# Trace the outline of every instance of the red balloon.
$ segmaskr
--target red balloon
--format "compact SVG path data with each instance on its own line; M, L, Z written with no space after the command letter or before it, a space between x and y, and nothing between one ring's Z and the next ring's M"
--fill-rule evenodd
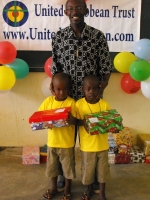
M46 74L50 77L52 77L51 69L52 65L52 57L51 57L47 59L44 65L44 70Z
M17 53L15 46L11 43L7 41L4 41L0 42L0 63L3 64L8 64L12 62L13 62L16 57Z
M124 75L123 76L121 80L121 87L123 91L129 94L133 94L140 90L141 86L141 83L140 82L133 79L132 78L129 73L127 73Z

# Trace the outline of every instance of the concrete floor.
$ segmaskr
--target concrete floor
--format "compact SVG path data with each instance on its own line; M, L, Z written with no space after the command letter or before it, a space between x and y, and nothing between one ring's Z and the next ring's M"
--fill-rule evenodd
M6 148L2 151L0 151L0 200L42 200L42 196L45 191L50 187L50 180L45 177L45 164L35 165L22 165L22 148ZM150 164L141 163L139 164L122 164L110 165L112 179L107 183L106 188L106 195L109 200L150 200ZM72 186L72 200L80 200L80 197L83 192L86 191L86 187L82 185L80 178L80 162L81 162L79 150L77 148L76 153L76 164L77 178L73 181ZM61 200L63 193L59 193L52 199L57 200ZM91 200L98 200L98 195L94 194Z

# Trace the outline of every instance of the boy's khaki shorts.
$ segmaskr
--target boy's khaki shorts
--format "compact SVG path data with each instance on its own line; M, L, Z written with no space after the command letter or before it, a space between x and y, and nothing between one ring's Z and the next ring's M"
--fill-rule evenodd
M74 179L76 177L75 168L75 160L74 147L70 148L54 148L48 147L47 152L47 158L46 173L45 173L47 177L53 178L59 175L62 175L62 171L63 169L63 176L68 179ZM61 167L62 165L62 168Z
M103 183L107 182L111 177L110 175L110 171L108 163L108 152L106 149L105 151L93 152L85 152L81 151L82 161L81 167L82 175L82 183L85 185L89 185L93 183L94 183L95 179L95 174L98 182Z

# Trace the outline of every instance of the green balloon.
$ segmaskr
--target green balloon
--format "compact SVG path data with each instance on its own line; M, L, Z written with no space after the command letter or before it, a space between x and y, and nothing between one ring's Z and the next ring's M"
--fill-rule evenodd
M28 75L29 71L29 67L27 63L23 60L18 58L17 58L11 63L5 65L9 67L10 67L14 72L16 76L16 79L20 79L24 78Z
M142 60L137 60L135 61L131 64L129 69L130 75L134 80L139 81L143 81L149 78L150 76L150 63L148 61L144 60L140 59Z

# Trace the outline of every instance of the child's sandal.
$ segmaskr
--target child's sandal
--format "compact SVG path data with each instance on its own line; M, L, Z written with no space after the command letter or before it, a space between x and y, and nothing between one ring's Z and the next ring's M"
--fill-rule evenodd
M52 194L50 189L48 189L43 196L43 200L48 200L52 199L52 197L56 194Z
M84 192L82 196L81 195L81 200L90 200L90 198L91 198L93 194L89 195L86 193L88 192Z
M65 195L64 193L62 200L71 200L71 195L69 194Z

